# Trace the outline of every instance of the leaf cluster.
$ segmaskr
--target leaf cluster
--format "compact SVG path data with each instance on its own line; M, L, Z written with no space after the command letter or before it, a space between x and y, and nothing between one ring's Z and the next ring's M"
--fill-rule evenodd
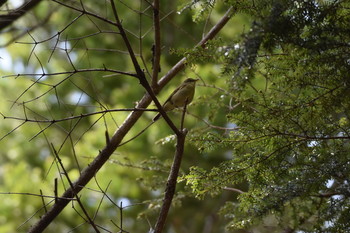
M240 43L229 44L223 56L226 60L223 75L230 75L230 83L231 96L240 107L228 112L227 117L228 121L237 125L240 130L231 132L228 137L215 136L211 134L204 136L199 146L210 148L231 145L233 159L224 162L208 171L198 167L193 167L187 179L197 196L203 198L206 194L219 195L226 186L234 186L246 181L249 186L245 193L240 195L238 204L228 204L222 212L230 215L232 220L231 227L247 227L253 225L272 214L291 229L309 231L315 230L337 232L341 229L346 231L350 226L344 219L349 216L347 209L339 206L349 206L349 193L346 188L350 179L349 175L350 103L350 85L348 76L350 47L349 14L345 13L349 5L343 1L334 1L322 3L318 1L291 1L287 4L283 1L274 1L266 5L267 11L250 15L256 19L248 33L243 36ZM332 181L338 185L331 186Z

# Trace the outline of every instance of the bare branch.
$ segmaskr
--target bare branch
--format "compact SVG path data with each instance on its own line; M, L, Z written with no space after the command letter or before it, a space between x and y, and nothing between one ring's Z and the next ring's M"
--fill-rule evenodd
M154 37L153 53L152 62L153 69L152 80L152 86L154 86L157 84L158 74L160 70L160 63L161 49L160 38L161 40L160 33L160 13L159 9L160 7L159 0L154 0L153 7L153 17Z
M145 89L159 110L165 120L169 126L174 132L176 135L180 134L179 130L176 127L169 117L168 117L159 101L158 100L153 90L150 86L146 78L144 73L141 68L136 58L135 54L128 38L122 25L118 15L116 7L114 3L114 0L112 0L111 3L114 15L117 23L116 26L117 26L125 44L129 52L129 54L136 72L141 84Z
M80 199L76 192L75 194L76 200L77 201L85 216L87 217L88 221L92 227L93 227L95 231L99 233L100 232L97 227L93 220L90 217L85 208L80 200ZM56 150L52 144L52 148L56 157L56 158L62 169L66 178L69 183L70 187L73 188L73 184L70 178L69 177L68 173L65 168L63 164L61 159L60 159L59 155Z
M104 114L112 112L131 111L140 112L149 111L153 112L157 111L156 109L136 108L124 108L122 109L114 109L99 111L90 113L82 114L78 116L73 116L65 118L58 119L44 120L33 119L16 117L8 116L6 116L0 112L0 116L1 114L4 119L11 119L26 122L40 123L44 123L53 124L58 122L69 121L75 119L80 119L86 117L95 115Z
M67 74L81 73L88 72L88 73L93 72L98 72L102 71L114 73L128 76L137 77L135 73L127 72L111 69L105 67L103 68L84 69L80 69L72 71L67 71L48 73L41 74L33 73L29 73L13 75L6 75L1 77L4 78L13 77L30 76L51 76Z
M20 18L39 3L42 1L40 0L30 0L32 1L27 1L22 5L16 9L10 12L6 15L0 15L0 30L1 30L10 25L15 21Z
M107 144L105 148L101 150L99 154L82 172L80 177L74 182L72 187L68 188L61 197L64 198L73 198L75 193L79 193L82 189L94 176L103 165L107 162L109 158L116 149L128 132L142 115L142 111L132 111L124 122L113 135L109 144ZM42 232L55 218L67 205L71 201L67 200L59 199L47 213L43 215L37 223L33 225L29 232L30 233L35 233ZM197 46L203 46L209 40L215 37L218 33L230 19L233 9L234 8L230 8L222 18L202 40ZM158 84L159 86L155 92L159 92L167 83L185 67L186 58L183 58L164 76L159 80ZM146 108L152 101L150 95L146 94L142 98L137 104L136 108Z
M108 19L98 15L97 14L86 10L82 4L82 9L80 9L72 5L61 2L57 0L51 0L61 5L73 10L81 13L84 14L94 17L100 20L112 25L116 25L115 22L108 20Z
M22 32L17 35L11 35L14 36L6 41L4 41L1 45L0 43L0 48L4 48L10 45L27 34L31 35L30 34L30 32L34 31L36 29L41 27L47 23L50 19L53 14L53 13L57 11L57 7L55 7L48 12L46 17L36 24L25 31Z
M58 199L62 199L70 201L74 201L77 199L73 198L70 198L58 197L47 195L38 194L30 193L26 193L10 192L0 192L0 195L22 195L38 197L43 198L48 198L53 199L53 200L57 198Z
M182 131L180 135L177 135L177 140L176 149L173 162L171 169L166 186L163 202L158 218L158 219L155 225L154 233L159 233L163 232L163 227L164 229L166 219L172 202L173 197L175 193L176 185L179 171L184 151L185 139L187 133L186 129Z

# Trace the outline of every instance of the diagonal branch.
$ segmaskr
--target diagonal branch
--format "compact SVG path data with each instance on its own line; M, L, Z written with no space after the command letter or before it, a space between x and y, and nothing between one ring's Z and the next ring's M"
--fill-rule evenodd
M79 196L76 194L75 193L76 201L77 201L85 216L86 216L87 220L92 226L97 233L99 233L100 232L97 227L96 225L91 218L87 212L84 206L81 201ZM72 183L70 178L69 177L67 170L66 170L64 165L63 165L62 161L53 145L51 145L57 160L63 171L63 173L65 176L70 186L72 187L73 184Z
M0 0L0 7L6 3L8 1L6 0Z
M173 162L167 182L162 206L155 226L154 233L159 233L163 232L163 229L165 225L166 220L175 192L178 175L184 151L185 140L187 132L186 128L185 130L182 130L181 134L177 136L177 140L176 149Z
M5 15L1 15L0 18L0 30L1 30L10 25L15 21L26 14L26 13L34 7L39 3L42 1L40 0L32 0L22 4L21 6Z
M164 110L162 106L158 100L153 90L149 84L146 78L144 73L141 68L138 62L134 52L123 27L118 15L115 4L114 5L114 0L111 1L111 2L113 13L115 17L120 34L122 37L127 48L133 64L139 80L141 85L142 85L150 96L164 118L165 120L176 135L177 135L181 134L177 128L167 115Z
M116 131L108 144L100 152L96 158L82 172L79 178L73 183L72 187L68 188L52 207L49 211L42 216L37 223L35 223L29 231L29 233L36 233L43 232L48 225L55 219L68 204L70 200L64 198L74 198L76 194L80 192L106 162L121 142L124 137L142 115L142 112L138 111L133 111L128 116L120 128ZM232 14L233 8L231 7L222 18L198 44L197 46L204 46L207 41L215 37L218 33L230 19ZM159 87L156 91L159 91L185 67L186 58L183 58L163 77L158 81ZM145 94L135 108L147 108L153 99L147 94Z

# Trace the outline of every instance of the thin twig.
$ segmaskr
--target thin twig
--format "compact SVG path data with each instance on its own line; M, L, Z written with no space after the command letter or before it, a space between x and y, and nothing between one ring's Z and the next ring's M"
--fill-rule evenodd
M42 196L41 200L42 198L42 202L44 209L45 213L47 213L47 210L45 201L43 195L42 189L40 189L40 195Z
M152 85L154 88L157 84L158 76L158 74L160 70L160 64L161 48L160 39L161 41L160 30L160 5L159 0L154 0L153 7L153 18L154 36L154 40L152 64L153 68L152 81Z
M120 147L128 143L138 137L148 129L154 122L152 120L152 122L147 125L147 126L134 136L133 137L129 139L124 142L120 143L118 147Z
M0 112L0 114L3 118L4 119L10 119L14 120L23 121L24 123L28 122L39 123L45 123L52 124L60 122L73 120L75 119L79 119L90 116L104 114L113 112L128 111L138 112L148 111L155 112L159 110L155 109L137 108L136 108L125 108L121 109L114 109L99 111L90 113L82 114L78 116L73 116L65 118L57 119L42 120L25 118L16 117L8 116L5 115Z
M61 2L57 0L52 0L52 1L57 3L68 8L81 13L90 16L95 17L95 18L100 20L106 23L113 25L115 25L115 22L112 21L95 13L87 11L84 7L82 3L82 9L80 9L76 7L71 4Z
M90 217L81 201L80 200L79 196L75 192L76 199L85 216L87 217L88 221L97 233L99 233L100 232L96 225ZM68 182L69 182L71 188L74 188L74 186L68 175L68 173L65 168L60 157L59 156L56 150L52 144L52 148L55 154L56 158L62 169L66 177Z

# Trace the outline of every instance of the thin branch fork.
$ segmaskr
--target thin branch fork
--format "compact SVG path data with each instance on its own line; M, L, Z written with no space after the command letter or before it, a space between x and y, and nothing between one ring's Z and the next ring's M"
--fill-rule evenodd
M41 120L37 119L23 118L17 117L7 116L0 112L0 114L3 118L4 119L9 119L26 122L39 123L44 123L53 124L59 122L68 121L76 119L80 119L86 117L92 116L95 115L104 114L113 112L130 111L139 111L143 112L144 111L148 111L152 112L159 111L156 109L136 108L123 108L121 109L107 109L102 111L98 111L89 113L81 114L77 116L72 116L64 118L58 119L51 119Z
M177 135L181 134L177 128L167 115L164 110L162 106L158 100L153 90L149 84L146 78L144 73L141 68L138 62L136 57L129 40L123 27L119 18L116 7L114 1L114 0L111 1L111 2L113 13L115 17L117 24L117 26L126 46L130 56L133 64L141 85L142 85L150 96L162 115L167 123L174 132Z
M73 185L64 192L59 200L54 204L52 208L39 219L37 223L35 223L29 231L29 233L36 233L43 232L47 227L59 214L68 204L71 200L63 198L74 198L75 194L79 193L94 176L103 165L107 162L109 158L114 152L124 137L142 115L142 111L133 111L128 116L120 128L116 131L107 145L102 149L98 155L82 172L80 176L73 184ZM218 33L230 19L232 14L233 8L231 7L221 19L198 44L197 46L204 46L207 41L215 37ZM160 79L158 83L158 88L155 92L159 91L185 67L186 58L182 58L174 67L169 70L167 74ZM150 103L151 103L152 99L149 94L145 94L135 108L147 108ZM179 148L181 144L179 143ZM181 148L176 149L180 150Z
M84 207L84 206L81 201L77 193L75 193L76 200L78 203L83 212L87 219L87 220L97 233L99 233L100 232L96 225L87 212L87 211ZM68 173L65 168L59 155L53 145L51 145L57 160L61 167L70 186L71 187L73 187L73 184L70 179Z

